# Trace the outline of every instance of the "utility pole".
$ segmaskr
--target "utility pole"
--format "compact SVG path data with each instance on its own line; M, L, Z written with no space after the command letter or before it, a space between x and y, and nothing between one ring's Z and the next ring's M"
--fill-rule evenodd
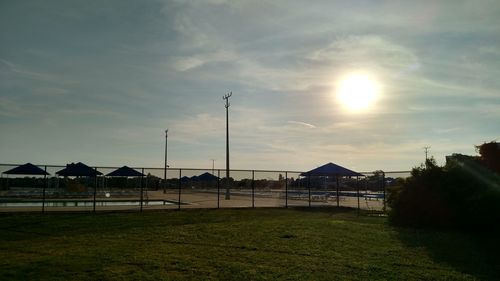
M430 146L426 146L424 147L425 153L425 164L426 168L428 166L427 161L428 163L428 152L430 148Z
M226 188L225 199L228 200L230 199L229 182L230 175L229 164L229 126L228 109L230 105L229 100L229 99L232 95L232 92L229 93L223 96L223 100L227 101L226 102L225 106L226 110L226 182Z
M166 129L165 132L165 153L164 170L164 178L163 191L164 195L166 192L166 183L167 169L168 168L167 161L167 153L168 135L168 129Z
M214 172L214 165L215 159L211 159L212 161L212 174L215 175Z
M425 153L425 159L427 162L428 158L428 152L431 147L430 146L426 146L424 147Z

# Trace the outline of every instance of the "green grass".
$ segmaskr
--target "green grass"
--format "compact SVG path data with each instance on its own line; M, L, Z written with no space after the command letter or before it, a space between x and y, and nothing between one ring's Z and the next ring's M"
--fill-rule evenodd
M391 227L387 223L386 218L380 217L357 216L354 211L329 209L227 209L223 210L193 210L137 213L91 214L8 215L0 216L0 280L250 280L374 280L378 279L413 280L449 279L454 280L500 280L500 247L494 238L451 232L426 231Z

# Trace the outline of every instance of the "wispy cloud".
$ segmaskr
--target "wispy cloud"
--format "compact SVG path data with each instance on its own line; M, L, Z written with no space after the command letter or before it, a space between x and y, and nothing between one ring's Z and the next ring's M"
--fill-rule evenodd
M301 126L301 127L312 128L316 128L316 126L305 122L297 121L288 121L288 123Z
M452 128L441 128L435 129L435 132L441 134L445 134L453 132L456 132L462 130L462 128L458 127L454 127Z
M60 76L44 72L33 70L28 67L22 66L18 64L8 61L4 59L0 59L0 63L7 67L8 71L15 75L20 76L25 79L29 79L41 81L45 81L60 84L65 84L73 82L69 81Z
M204 65L208 63L216 63L232 61L237 59L237 56L236 56L230 52L226 51L217 51L217 52L201 54L202 55L196 55L185 57L181 57L174 60L173 66L176 70L181 71L186 71L191 70Z
M28 112L21 106L15 102L10 99L4 97L0 97L0 115L1 115L5 117L19 117L24 115Z
M249 2L216 0L198 1L167 0L136 4L113 0L108 3L85 3L64 5L10 2L7 9L1 9L3 39L0 50L0 127L7 137L0 138L0 153L5 161L38 155L40 160L59 163L66 157L122 164L114 161L135 160L149 166L148 161L160 165L164 146L163 129L170 128L169 147L173 165L200 166L211 158L224 159L225 114L221 95L233 90L230 111L231 162L238 168L303 169L329 161L364 170L383 169L407 169L422 160L422 146L431 145L437 159L453 151L474 153L473 144L497 138L500 107L499 20L500 6L495 2L446 1L422 3L386 3L323 1L308 3L297 1L271 1ZM335 97L335 83L347 72L353 70L369 71L381 84L383 91L371 110L357 114L344 110ZM26 131L37 132L37 141L48 149L41 152L26 141L34 138Z

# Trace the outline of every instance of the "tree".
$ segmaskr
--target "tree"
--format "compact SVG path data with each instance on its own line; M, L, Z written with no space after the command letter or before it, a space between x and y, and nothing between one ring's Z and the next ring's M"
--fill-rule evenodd
M480 155L480 160L481 164L494 171L498 174L500 174L500 143L496 142L497 141L493 141L488 143L483 143L482 145L476 146L476 150Z
M370 190L378 190L382 189L383 185L382 186L384 176L384 172L381 170L377 170L373 172L372 171L372 175L366 177L367 187Z
M420 227L454 227L471 230L484 230L488 231L493 229L500 230L500 226L496 223L500 220L500 176L485 168L472 159L451 162L443 167L438 166L432 157L419 167L413 169L410 177L405 180L401 187L391 192L388 201L391 208L389 219L393 224Z

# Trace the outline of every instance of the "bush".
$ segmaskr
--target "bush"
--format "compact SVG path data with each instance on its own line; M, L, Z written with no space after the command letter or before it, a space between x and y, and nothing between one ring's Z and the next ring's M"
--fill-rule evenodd
M423 165L412 170L411 177L405 180L400 187L391 191L388 201L390 207L389 218L392 223L398 225L420 227L447 228L458 228L476 230L488 230L493 228L500 229L498 222L500 222L500 177L473 161L457 162L450 162L444 167L439 167L432 158Z

